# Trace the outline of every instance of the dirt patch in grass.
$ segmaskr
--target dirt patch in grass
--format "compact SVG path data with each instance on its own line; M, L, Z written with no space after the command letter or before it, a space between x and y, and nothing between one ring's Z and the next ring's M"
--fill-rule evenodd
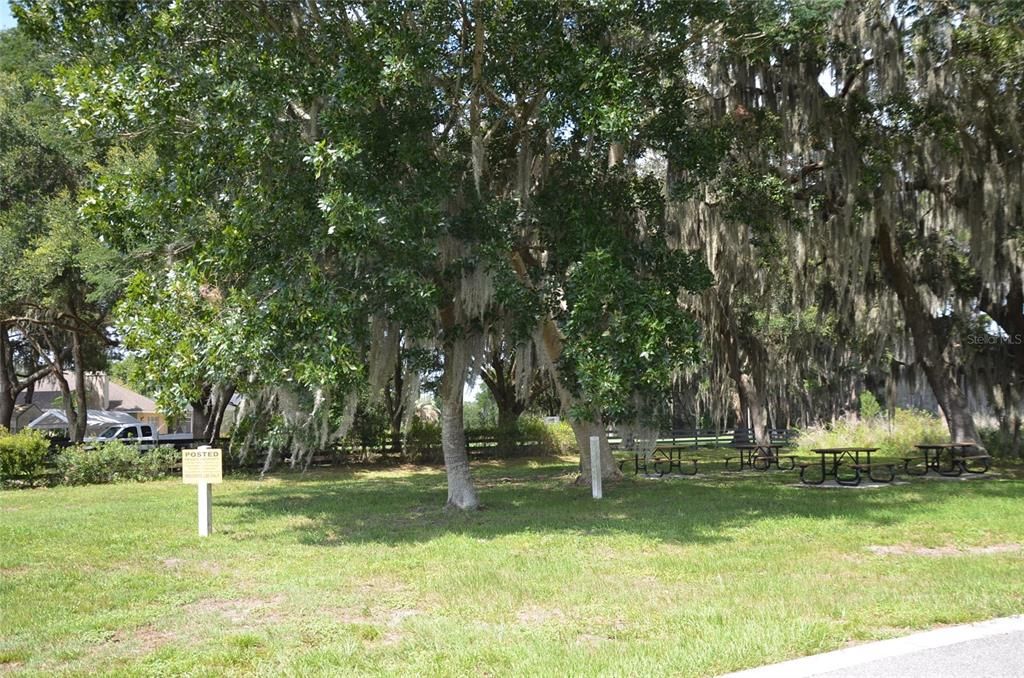
M175 557L158 558L159 564L164 568L173 572L180 572L197 571L206 576L219 576L222 572L222 568L220 564L215 562L205 561L192 562L186 559Z
M388 615L387 622L388 626L396 626L408 618L417 616L423 613L421 610L404 608L400 609L391 610Z
M28 566L13 566L15 567L0 568L0 576L14 576L28 573L32 569Z
M369 610L362 614L352 609L340 608L332 608L327 611L327 616L333 620L343 623L364 624L378 624L397 625L407 618L423 614L422 610L405 608L395 609L385 609Z
M1024 551L1024 545L1016 543L1008 543L974 547L960 547L949 545L938 547L924 547L912 545L891 545L885 546L873 545L866 548L875 555L910 555L932 557L952 557L972 555L986 555L1012 553Z
M380 637L379 642L384 645L391 645L399 643L404 636L398 628L405 619L420 615L421 611L414 609L398 609L390 611L387 615L386 622L387 629L384 634Z
M327 617L336 622L344 624L373 624L375 620L371 616L347 609L335 608L327 611Z
M178 639L178 635L172 632L156 630L150 627L146 627L137 631L134 635L134 640L144 652L151 652L163 646Z
M254 598L226 599L203 599L184 606L186 613L203 616L216 616L237 625L259 625L280 622L284 618L279 609L284 597L276 596L268 599Z
M152 652L169 643L179 640L180 636L175 632L157 629L150 625L131 630L118 630L107 642L118 644L127 643L135 647L142 653Z
M576 644L586 647L594 648L612 640L612 639L608 637L586 633L577 636L575 640Z
M386 645L398 644L404 637L399 628L404 620L423 614L421 610L413 608L378 609L361 612L344 608L334 608L328 611L329 618L336 622L360 629L365 629L364 639Z
M540 625L556 622L561 622L565 619L565 615L559 608L551 608L531 605L523 608L517 612L516 617L518 623L531 626Z
M528 485L550 483L554 481L563 482L567 474L561 473L545 473L512 477L511 476L481 479L476 482L477 486L483 488L490 488L503 485Z

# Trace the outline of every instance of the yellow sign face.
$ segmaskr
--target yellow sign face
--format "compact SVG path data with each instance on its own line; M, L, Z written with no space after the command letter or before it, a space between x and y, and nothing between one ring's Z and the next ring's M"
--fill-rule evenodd
M182 451L182 474L183 482L187 484L216 483L222 483L223 478L222 471L222 449L207 448L205 449L186 449Z

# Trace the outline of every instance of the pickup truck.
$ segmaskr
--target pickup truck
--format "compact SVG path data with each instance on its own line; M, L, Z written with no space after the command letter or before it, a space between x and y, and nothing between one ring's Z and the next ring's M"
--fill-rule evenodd
M115 440L126 443L138 444L141 451L151 450L162 444L183 447L193 443L194 439L191 434L159 434L153 426L146 424L116 424L109 427L97 436L85 438L85 443L101 443Z

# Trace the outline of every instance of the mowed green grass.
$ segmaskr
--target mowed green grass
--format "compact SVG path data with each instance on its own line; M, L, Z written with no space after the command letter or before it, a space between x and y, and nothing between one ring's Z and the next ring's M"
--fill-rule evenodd
M148 675L472 674L477 675L713 675L930 627L1024 613L1024 473L1001 466L991 478L965 481L915 480L907 484L856 490L798 487L795 473L710 474L704 478L661 480L632 479L607 487L604 501L592 501L588 490L570 486L573 467L568 459L479 465L474 468L486 509L466 515L445 513L443 470L423 467L230 478L214 490L214 536L196 537L196 490L177 481L0 492L0 673Z

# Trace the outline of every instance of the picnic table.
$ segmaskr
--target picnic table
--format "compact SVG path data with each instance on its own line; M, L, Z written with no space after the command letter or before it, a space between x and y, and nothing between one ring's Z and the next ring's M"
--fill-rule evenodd
M986 473L991 466L991 458L986 452L971 453L976 451L977 445L970 441L951 443L925 443L914 446L922 453L922 458L908 457L903 458L903 468L908 475L923 476L932 471L944 476L961 476L964 472L973 473ZM918 461L922 462L921 470L912 470L911 464ZM948 455L948 464L944 467L942 460L943 454ZM978 462L981 466L969 466L973 462Z
M879 448L863 447L835 447L833 448L818 448L811 451L820 456L820 476L818 480L808 479L806 469L819 465L819 462L800 462L800 481L806 484L820 485L829 477L833 477L838 484L849 486L859 485L862 479L862 471L867 471L869 478L876 482L891 482L895 477L894 464L886 462L872 464L871 454ZM853 476L840 476L839 468L847 462L853 470ZM877 468L884 468L889 472L884 476L875 474Z
M777 469L788 470L795 468L795 455L780 456L780 450L787 445L780 443L768 443L762 444L751 443L747 444L733 444L728 447L737 451L739 457L725 457L725 469L730 470L730 464L733 459L738 459L738 471L748 467L765 472L774 464ZM786 468L780 466L780 459L788 459L790 463Z
M694 458L684 459L683 452L690 447L682 445L659 445L649 454L639 451L633 451L634 475L638 475L642 469L645 475L651 475L651 471L661 477L675 469L682 475L697 475L698 459ZM619 464L620 470L624 470L626 459L620 459Z
M673 468L677 469L678 473L682 475L696 475L699 459L695 458L684 458L683 454L684 450L691 449L687 446L681 445L659 445L655 452L654 461L654 469L661 476L672 472ZM665 469L661 470L661 465L665 465Z

